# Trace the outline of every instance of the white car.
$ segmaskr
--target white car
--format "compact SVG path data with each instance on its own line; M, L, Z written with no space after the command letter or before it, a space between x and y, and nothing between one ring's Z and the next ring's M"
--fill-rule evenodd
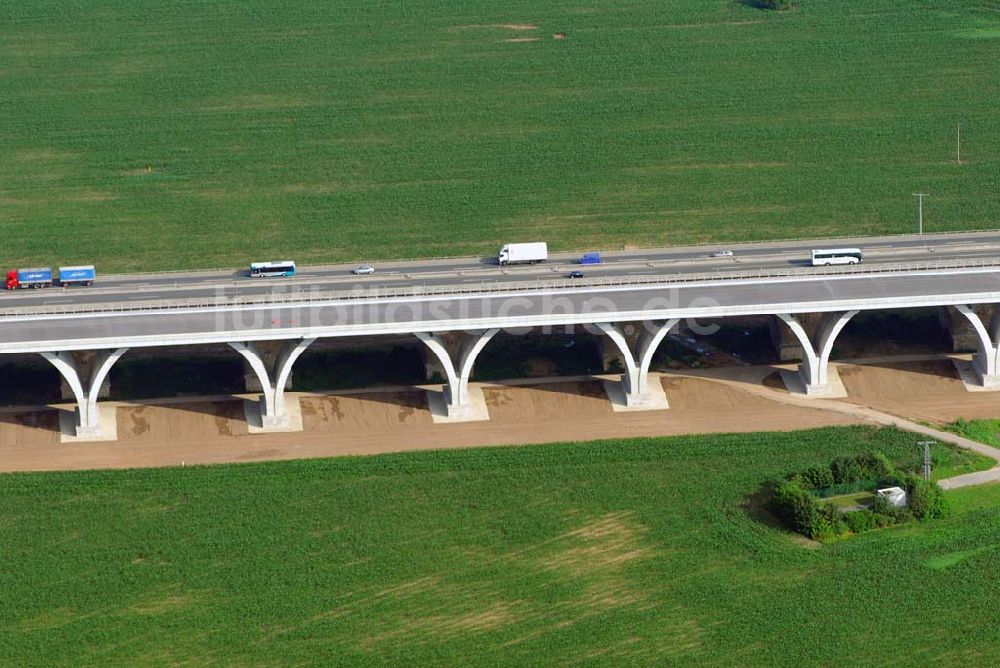
M367 265L362 265L353 270L352 274L359 275L367 275L375 273L375 269L371 266Z
M718 250L710 253L710 258L717 258L732 257L735 253L731 250Z

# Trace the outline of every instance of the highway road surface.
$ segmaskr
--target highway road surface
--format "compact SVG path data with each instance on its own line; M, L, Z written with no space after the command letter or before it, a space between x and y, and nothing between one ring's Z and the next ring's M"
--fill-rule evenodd
M295 278L250 278L246 268L225 272L204 272L127 275L103 275L98 267L98 282L92 287L53 288L34 290L0 291L0 308L123 303L138 303L146 301L254 297L320 288L326 291L360 287L385 288L472 286L536 280L566 280L582 286L594 278L649 278L708 272L730 272L734 274L759 270L786 270L809 266L810 251L817 248L858 247L864 251L866 269L881 264L933 261L973 262L1000 258L1000 232L976 232L939 235L904 235L900 236L650 249L602 253L601 265L580 266L577 261L582 253L553 254L548 262L527 266L497 267L495 257L374 263L375 274L361 277L350 272L358 264L309 267L301 267ZM712 251L733 250L732 257L712 258ZM573 269L584 272L584 279L565 278ZM247 258L256 261L296 258Z
M669 285L600 287L554 293L549 292L396 299L348 301L334 299L290 306L266 305L235 308L204 308L112 314L60 315L0 319L0 352L26 352L203 343L323 336L398 334L406 332L519 327L676 317L706 317L878 309L1000 302L1000 268L950 273L884 274L806 277L773 281L723 281Z

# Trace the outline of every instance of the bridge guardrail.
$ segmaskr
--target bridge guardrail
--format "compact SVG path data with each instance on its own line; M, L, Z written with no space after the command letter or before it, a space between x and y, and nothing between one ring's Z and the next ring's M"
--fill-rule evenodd
M1000 259L983 258L978 260L948 260L834 267L799 267L784 269L768 269L704 272L649 276L611 277L584 280L567 278L525 281L483 281L477 284L465 284L430 286L415 285L396 288L377 286L370 288L328 289L322 288L298 290L242 297L219 295L209 297L172 300L166 299L139 301L0 308L0 318L29 315L56 315L122 313L183 310L218 307L286 306L331 301L346 302L364 300L475 294L486 297L537 291L565 291L599 287L662 286L729 281L816 277L821 276L860 276L954 269L1000 268Z

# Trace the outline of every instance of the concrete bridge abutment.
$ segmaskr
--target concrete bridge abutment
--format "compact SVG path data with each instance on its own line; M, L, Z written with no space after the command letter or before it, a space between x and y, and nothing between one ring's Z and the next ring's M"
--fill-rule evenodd
M261 341L255 342L255 346L262 360L268 368L273 368L276 360L281 354L283 348L287 342L278 340L279 341ZM264 392L259 375L250 362L244 356L244 385L246 392ZM294 371L289 369L284 389L289 390L293 389L293 381Z
M983 309L979 311L971 305L955 305L955 310L967 320L975 336L976 351L972 361L972 370L979 386L986 389L1000 389L1000 335L1000 312L996 309Z
M51 363L59 372L63 382L68 386L77 405L72 421L63 424L63 440L78 441L103 440L115 440L117 432L114 410L105 410L98 403L110 369L129 349L125 347L114 349L76 353L66 351L50 352L41 352L42 357Z
M481 392L475 393L470 389L469 382L475 361L485 346L500 330L498 327L472 333L452 332L419 332L415 334L425 345L435 359L446 382L441 394L432 394L429 398L429 405L436 418L448 421L468 421L490 419Z
M95 360L101 352L97 351L73 351L72 355L79 370L83 377L88 377ZM62 374L60 374L60 395L63 400L70 401L76 400L76 396L70 384ZM107 399L110 395L110 379L108 377L98 390L98 399Z
M681 321L678 317L663 321L646 321L636 324L601 322L595 324L614 343L624 368L620 383L608 387L609 395L615 408L630 410L644 410L663 409L669 407L666 396L661 387L652 385L649 378L649 371L655 351L667 334Z
M819 318L804 318L794 314L778 314L777 318L784 322L797 340L802 351L797 382L791 383L790 391L802 393L808 396L829 397L840 393L832 386L829 371L829 361L835 339L858 310L828 313Z
M248 406L247 415L248 423L251 432L262 431L298 431L302 430L301 415L297 403L290 410L286 396L293 365L298 358L316 339L311 337L280 342L280 346L265 348L255 342L232 342L228 344L242 356L255 375L262 394L258 404Z
M938 321L948 336L951 352L960 353L976 352L977 348L977 335L969 320L954 306L942 306L937 309ZM982 313L980 309L976 311Z
M780 362L786 362L804 359L805 355L800 338L787 326L783 326L784 321L780 316L776 315L770 317L768 321L771 340ZM820 313L802 313L795 316L805 329L810 332L814 331L825 315Z

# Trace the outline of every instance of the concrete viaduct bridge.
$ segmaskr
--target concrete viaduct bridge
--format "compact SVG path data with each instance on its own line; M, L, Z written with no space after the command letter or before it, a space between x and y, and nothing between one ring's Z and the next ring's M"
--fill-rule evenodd
M990 306L1000 303L1000 263L988 258L912 263L866 263L858 267L767 269L603 277L584 280L530 280L438 286L342 287L312 284L242 297L216 290L214 294L178 299L149 299L138 293L126 300L118 290L94 301L95 292L78 291L90 300L41 304L9 302L0 307L0 353L37 353L53 364L71 389L77 404L75 430L77 439L102 438L98 396L112 366L132 348L226 343L245 359L260 384L259 420L262 430L288 430L285 387L296 359L321 337L373 337L404 334L416 336L443 367L447 380L439 399L450 419L468 419L475 409L468 385L477 357L501 328L514 333L528 329L587 326L607 337L620 353L626 369L620 380L621 401L631 408L656 407L659 388L650 388L649 372L654 353L667 334L683 319L768 315L781 320L801 345L800 391L813 397L829 394L828 363L836 337L853 316L861 312L922 307L953 307L971 327L978 343L973 365L979 385L999 386L1000 318Z

